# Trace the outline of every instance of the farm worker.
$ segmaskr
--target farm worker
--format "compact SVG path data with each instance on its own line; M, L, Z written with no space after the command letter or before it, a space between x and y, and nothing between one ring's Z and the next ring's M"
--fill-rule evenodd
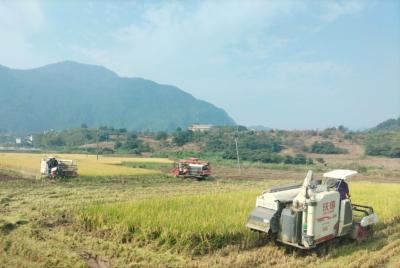
M49 171L50 170L54 167L57 167L58 165L58 160L57 162L56 158L51 158L47 161L48 167Z
M336 184L336 188L340 195L340 200L346 199L350 197L348 184L343 180L339 179Z

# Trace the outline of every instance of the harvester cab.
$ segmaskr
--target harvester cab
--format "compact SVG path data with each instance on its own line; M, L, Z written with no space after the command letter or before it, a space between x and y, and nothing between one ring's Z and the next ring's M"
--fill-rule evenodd
M200 160L197 158L192 157L192 158L181 160L179 162L175 162L174 164L174 168L172 170L172 174L177 177L180 176L186 178L193 177L191 178L205 179L205 178L210 176L211 174L211 167L209 162Z
M59 159L55 157L48 157L46 158L41 160L41 175L44 177L52 178L61 177L76 177L77 175L77 165L75 161L71 160L63 159Z
M312 171L308 171L303 183L272 188L265 191L256 199L256 207L251 213L246 226L252 230L266 233L271 236L275 237L280 242L304 249L314 248L319 244L337 237L348 236L357 240L363 240L372 234L372 225L378 222L378 218L371 207L352 203L348 195L339 192L348 179L356 174L356 171L348 170L334 170L323 174L324 179L315 180Z

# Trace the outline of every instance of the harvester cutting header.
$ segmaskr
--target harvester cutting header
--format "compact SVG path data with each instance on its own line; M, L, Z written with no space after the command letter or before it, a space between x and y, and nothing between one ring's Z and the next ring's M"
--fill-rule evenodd
M359 240L363 240L372 234L372 225L378 222L378 218L371 206L358 205L351 202L346 181L358 172L350 170L334 170L324 174L325 181L314 179L312 171L309 171L302 184L272 188L265 191L256 199L256 207L252 212L246 226L255 231L265 232L274 237L280 242L304 249L310 249L325 241L338 237L349 236L354 239Z

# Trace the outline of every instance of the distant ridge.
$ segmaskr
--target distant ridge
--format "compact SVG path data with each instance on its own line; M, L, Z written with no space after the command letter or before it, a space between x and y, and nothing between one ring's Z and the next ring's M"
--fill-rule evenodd
M398 119L389 119L384 121L380 123L375 127L370 130L373 131L400 131L400 117L396 118Z
M254 125L252 126L248 126L247 128L251 130L260 131L267 131L272 130L270 129L272 128L261 125Z
M0 129L17 132L34 132L51 129L61 130L80 126L83 122L92 127L105 126L111 126L117 128L127 128L133 130L174 130L178 127L186 127L191 124L198 123L217 125L232 125L236 123L223 109L216 107L210 103L197 99L176 87L167 85L162 85L149 80L138 78L124 78L101 66L89 65L70 61L66 61L28 70L21 70L11 69L0 65Z

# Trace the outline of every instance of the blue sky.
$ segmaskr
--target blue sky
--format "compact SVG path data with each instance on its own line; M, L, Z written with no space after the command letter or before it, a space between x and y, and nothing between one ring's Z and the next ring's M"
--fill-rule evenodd
M342 125L355 129L370 127L383 120L400 115L400 1L234 1L53 1L0 1L0 64L14 68L30 68L60 61L69 60L105 66L122 76L147 78L160 83L175 85L197 97L211 102L227 111L239 124L291 129L320 128Z

